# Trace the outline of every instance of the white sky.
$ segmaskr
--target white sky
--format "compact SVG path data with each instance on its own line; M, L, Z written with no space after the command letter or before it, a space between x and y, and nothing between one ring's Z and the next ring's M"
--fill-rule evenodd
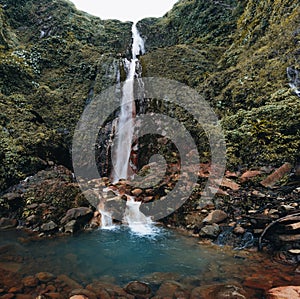
M178 0L70 0L75 4L78 9L99 17L102 19L117 19L123 21L137 21L143 18L150 17L160 17L170 10L177 1Z

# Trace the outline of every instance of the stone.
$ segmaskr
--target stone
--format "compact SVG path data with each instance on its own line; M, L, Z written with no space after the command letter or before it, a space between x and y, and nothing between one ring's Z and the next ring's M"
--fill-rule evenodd
M68 222L72 220L76 220L80 219L85 218L89 219L86 221L88 221L93 217L94 213L90 208L84 207L77 207L79 208L74 208L70 209L67 211L65 216L61 219L61 223L63 224Z
M56 292L48 292L47 294L46 292L47 299L49 298L50 299L64 299L64 295L63 297L60 293Z
M7 294L1 296L0 299L11 299L15 297L15 294L11 293L7 293Z
M131 191L131 192L133 196L138 196L142 194L143 192L143 190L138 188L134 189Z
M42 282L47 282L51 281L55 279L55 275L51 274L53 273L45 272L40 272L35 275L38 280Z
M221 185L223 187L229 188L230 189L234 191L238 191L240 189L240 185L231 180L227 178L223 178Z
M244 287L248 287L254 289L258 289L266 291L270 289L272 287L273 283L273 279L270 277L263 275L257 274L253 274L253 275L246 278L243 284Z
M287 286L283 287L278 287L270 289L267 293L267 299L299 299L300 297L300 286Z
M23 287L24 286L21 285L12 287L7 291L10 293L17 293L22 292L23 288Z
M15 219L5 218L1 218L0 221L0 230L4 230L16 227L18 223L19 222Z
M37 286L39 282L37 278L34 276L28 276L22 279L22 283L23 283L25 287L35 287Z
M57 227L57 224L53 221L52 220L48 222L41 225L41 230L45 232L53 231L53 230L57 229L58 225Z
M70 297L74 296L79 295L85 296L90 299L97 299L97 297L95 293L89 290L85 289L74 289L74 291L73 289L69 295Z
M36 299L36 297L32 295L28 294L16 294L15 299Z
M203 223L211 224L216 223L216 224L220 223L225 220L228 216L227 215L224 211L220 210L215 210L211 212L203 219Z
M286 174L290 173L292 166L290 163L285 163L266 178L262 181L261 180L261 185L265 187L272 187Z
M176 292L180 290L184 290L183 286L179 283L175 281L165 281L167 282L163 282L159 288L156 294L156 296L166 297L170 297L172 298L175 294Z
M74 233L77 231L78 231L78 226L75 224L77 223L76 220L72 220L68 222L64 227L64 232L67 233L73 234Z
M68 285L71 289L82 289L82 286L74 280L67 276L67 275L62 274L58 276L57 279L63 282Z
M88 299L90 298L83 295L73 295L75 296L71 296L70 299Z
M238 225L234 228L233 232L238 235L243 235L245 233L245 229L239 225Z
M150 287L145 283L137 281L134 281L127 284L124 289L126 292L133 295L137 298L148 298L150 297L152 292Z
M243 182L247 181L248 180L257 176L261 175L261 171L257 170L250 170L245 172L244 172L240 178L240 181Z
M219 225L214 223L215 224L207 225L200 229L199 236L204 237L214 238L217 237L220 232L220 228Z
M212 298L219 299L229 299L227 298L234 299L246 299L246 293L242 288L235 285L226 285L221 287L214 293L216 294L212 294Z

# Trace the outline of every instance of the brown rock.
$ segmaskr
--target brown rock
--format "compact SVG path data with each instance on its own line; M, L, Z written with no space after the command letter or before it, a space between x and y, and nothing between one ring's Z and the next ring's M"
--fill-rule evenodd
M231 180L227 178L223 178L221 185L223 187L229 188L230 189L234 191L238 191L240 189L240 185Z
M179 283L175 281L167 281L162 283L156 294L156 296L166 297L170 297L172 298L176 292L180 290L184 290L183 286Z
M227 214L221 210L215 210L208 214L208 216L203 219L203 223L211 224L215 223L217 224L223 221L227 218Z
M77 208L73 208L68 210L65 216L61 219L61 223L66 223L72 220L76 220L79 218L86 218L89 220L93 217L94 213L93 212L90 208L84 207L79 207Z
M40 272L35 275L38 280L42 282L48 282L55 279L55 276L53 274L46 272Z
M37 278L33 276L28 276L24 278L23 277L22 281L25 287L35 287L37 286L39 282Z
M281 167L277 169L271 174L261 182L261 185L265 187L271 187L275 185L283 176L291 171L292 167L293 166L289 163L286 163L281 166Z
M245 233L245 229L239 225L238 225L234 228L233 232L238 235L243 235Z
M22 292L23 288L23 286L21 285L19 286L15 286L10 288L8 292L11 293L17 293Z
M58 276L57 279L63 282L67 285L72 289L82 289L82 286L74 280L67 276L67 275L62 274Z
M37 297L29 294L17 294L15 297L15 299L34 299Z
M251 170L244 172L240 178L240 181L243 182L244 182L259 175L261 175L261 171L257 170Z
M135 281L128 283L124 288L126 292L133 295L137 298L148 298L150 297L152 292L148 284L142 282L136 281Z
M251 276L247 278L246 278L243 284L244 287L248 287L254 289L258 289L267 291L268 290L272 287L273 283L273 279L264 275L255 274Z
M11 299L15 297L15 294L11 293L7 293L9 294L2 295L0 298L1 299Z
M299 299L300 297L300 286L288 286L284 287L279 287L271 289L267 292L267 299Z
M131 192L133 196L138 196L142 194L143 192L143 190L138 188L135 189L131 191Z
M214 238L217 237L220 232L220 228L218 224L212 223L214 224L208 225L207 225L200 229L199 236L204 237Z
M83 295L73 295L75 296L71 296L70 299L89 299L89 298Z
M47 297L45 298L54 299L64 299L64 295L63 297L60 293L56 292L49 292L43 295Z

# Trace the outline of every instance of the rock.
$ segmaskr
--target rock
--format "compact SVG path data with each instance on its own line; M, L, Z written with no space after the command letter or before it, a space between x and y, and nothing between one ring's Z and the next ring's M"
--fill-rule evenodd
M50 299L64 299L64 295L63 297L60 293L56 292L48 292L47 294L46 292L47 299L49 298Z
M72 234L76 232L77 230L78 232L78 227L77 222L76 220L72 220L68 222L64 227L64 232L66 233L70 233Z
M23 283L25 287L35 287L37 286L39 282L37 278L34 276L28 276L22 279L22 283Z
M72 296L68 299L90 299L90 298L83 295L75 295L73 296Z
M4 230L16 227L18 223L19 222L15 219L5 218L1 218L0 221L0 230Z
M239 225L238 225L234 228L233 232L238 235L243 235L245 233L245 229Z
M209 225L207 225L200 229L199 236L204 237L214 238L217 237L220 232L220 228L219 225L214 223L215 224Z
M289 163L286 163L281 166L281 167L277 169L271 174L261 182L261 185L265 187L271 187L275 185L283 176L291 171L292 167L293 166Z
M288 286L284 287L278 287L271 289L267 292L267 299L299 299L300 297L300 286Z
M35 275L38 280L42 282L47 282L51 281L55 279L55 275L51 274L53 273L45 272L40 272Z
M223 221L227 218L227 214L221 210L215 210L208 214L208 216L203 219L203 223L211 224L215 223L217 224Z
M223 286L213 294L212 293L212 298L219 299L229 299L227 298L234 299L246 299L246 293L242 288L235 285L226 285L224 286Z
M53 231L54 230L58 228L58 226L54 221L50 221L41 225L41 230L45 232Z
M74 289L74 291L73 289L69 295L70 297L78 295L84 296L88 298L89 299L97 299L97 297L95 293L89 290L85 289Z
M15 299L36 299L36 297L32 295L28 294L16 294L16 295Z
M11 299L15 297L15 294L11 293L7 293L7 294L1 296L0 299Z
M150 297L152 292L150 287L145 283L137 281L135 281L128 283L124 288L126 292L135 296L135 298L148 298Z
M18 285L20 286L15 286L10 288L8 291L10 293L18 293L22 292L23 288L23 285Z
M240 189L240 185L231 180L227 178L223 178L221 185L223 187L229 188L230 189L234 191L238 191Z
M257 170L251 170L244 172L240 178L240 181L243 182L244 182L259 175L261 175L261 171Z
M83 220L83 219L87 222L93 217L94 213L90 208L84 207L80 207L76 208L73 208L68 210L65 216L61 219L61 223L63 224L68 222L72 220L79 220L79 219Z
M57 279L64 282L66 284L72 289L82 289L82 286L74 280L67 276L67 275L62 274L58 276Z
M180 290L184 290L183 286L179 283L175 281L165 281L167 282L163 282L159 288L156 294L156 296L165 297L170 297L172 298L176 292Z
M244 287L248 287L254 289L258 289L267 291L268 290L272 287L273 283L273 279L270 277L258 274L253 274L253 275L246 278L243 284Z
M131 191L132 195L137 197L138 196L142 194L143 192L143 190L138 188L134 189Z

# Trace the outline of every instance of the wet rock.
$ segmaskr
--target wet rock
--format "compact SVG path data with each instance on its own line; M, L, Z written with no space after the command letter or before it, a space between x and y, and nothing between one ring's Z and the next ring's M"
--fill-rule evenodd
M74 291L73 289L69 295L70 297L75 296L84 296L88 298L89 299L97 299L97 297L95 293L89 290L83 289L74 289Z
M55 275L51 274L53 273L45 272L40 272L35 275L38 280L42 282L47 282L51 281L55 279Z
M16 227L18 223L19 222L15 219L5 218L1 218L0 221L0 230L4 230Z
M126 292L133 295L137 298L148 298L150 297L152 292L148 284L142 282L136 281L135 281L128 283L124 288Z
M28 276L22 279L22 283L23 283L25 287L35 287L37 286L39 282L37 278L34 276Z
M93 216L94 212L89 208L85 207L79 207L77 208L73 208L68 210L65 216L61 219L61 223L63 224L68 222L72 220L80 220L87 223Z
M67 233L73 234L74 233L77 231L78 231L78 227L77 222L76 220L72 220L68 222L64 227L64 232Z
M203 223L209 224L213 224L216 223L216 224L220 223L226 219L227 218L227 214L224 211L220 210L215 210L208 214L208 216L203 219Z
M267 292L267 299L296 299L300 298L300 286L288 286L284 287L279 287L271 289Z
M54 230L58 228L58 226L54 221L50 221L41 225L41 230L45 232L49 232Z
M216 238L220 232L220 228L219 225L214 223L215 224L209 225L207 225L200 229L199 236L203 237Z
M177 291L185 290L184 289L184 287L179 283L175 281L165 281L167 282L163 282L159 288L156 294L156 296L166 297L170 297L172 298Z
M272 287L273 283L273 281L272 277L267 277L263 275L257 274L253 274L253 275L246 278L243 284L244 287L248 287L254 289L258 289L267 291L268 290Z
M82 289L82 286L74 280L67 276L67 275L62 274L58 276L57 279L63 282L67 285L72 289Z

